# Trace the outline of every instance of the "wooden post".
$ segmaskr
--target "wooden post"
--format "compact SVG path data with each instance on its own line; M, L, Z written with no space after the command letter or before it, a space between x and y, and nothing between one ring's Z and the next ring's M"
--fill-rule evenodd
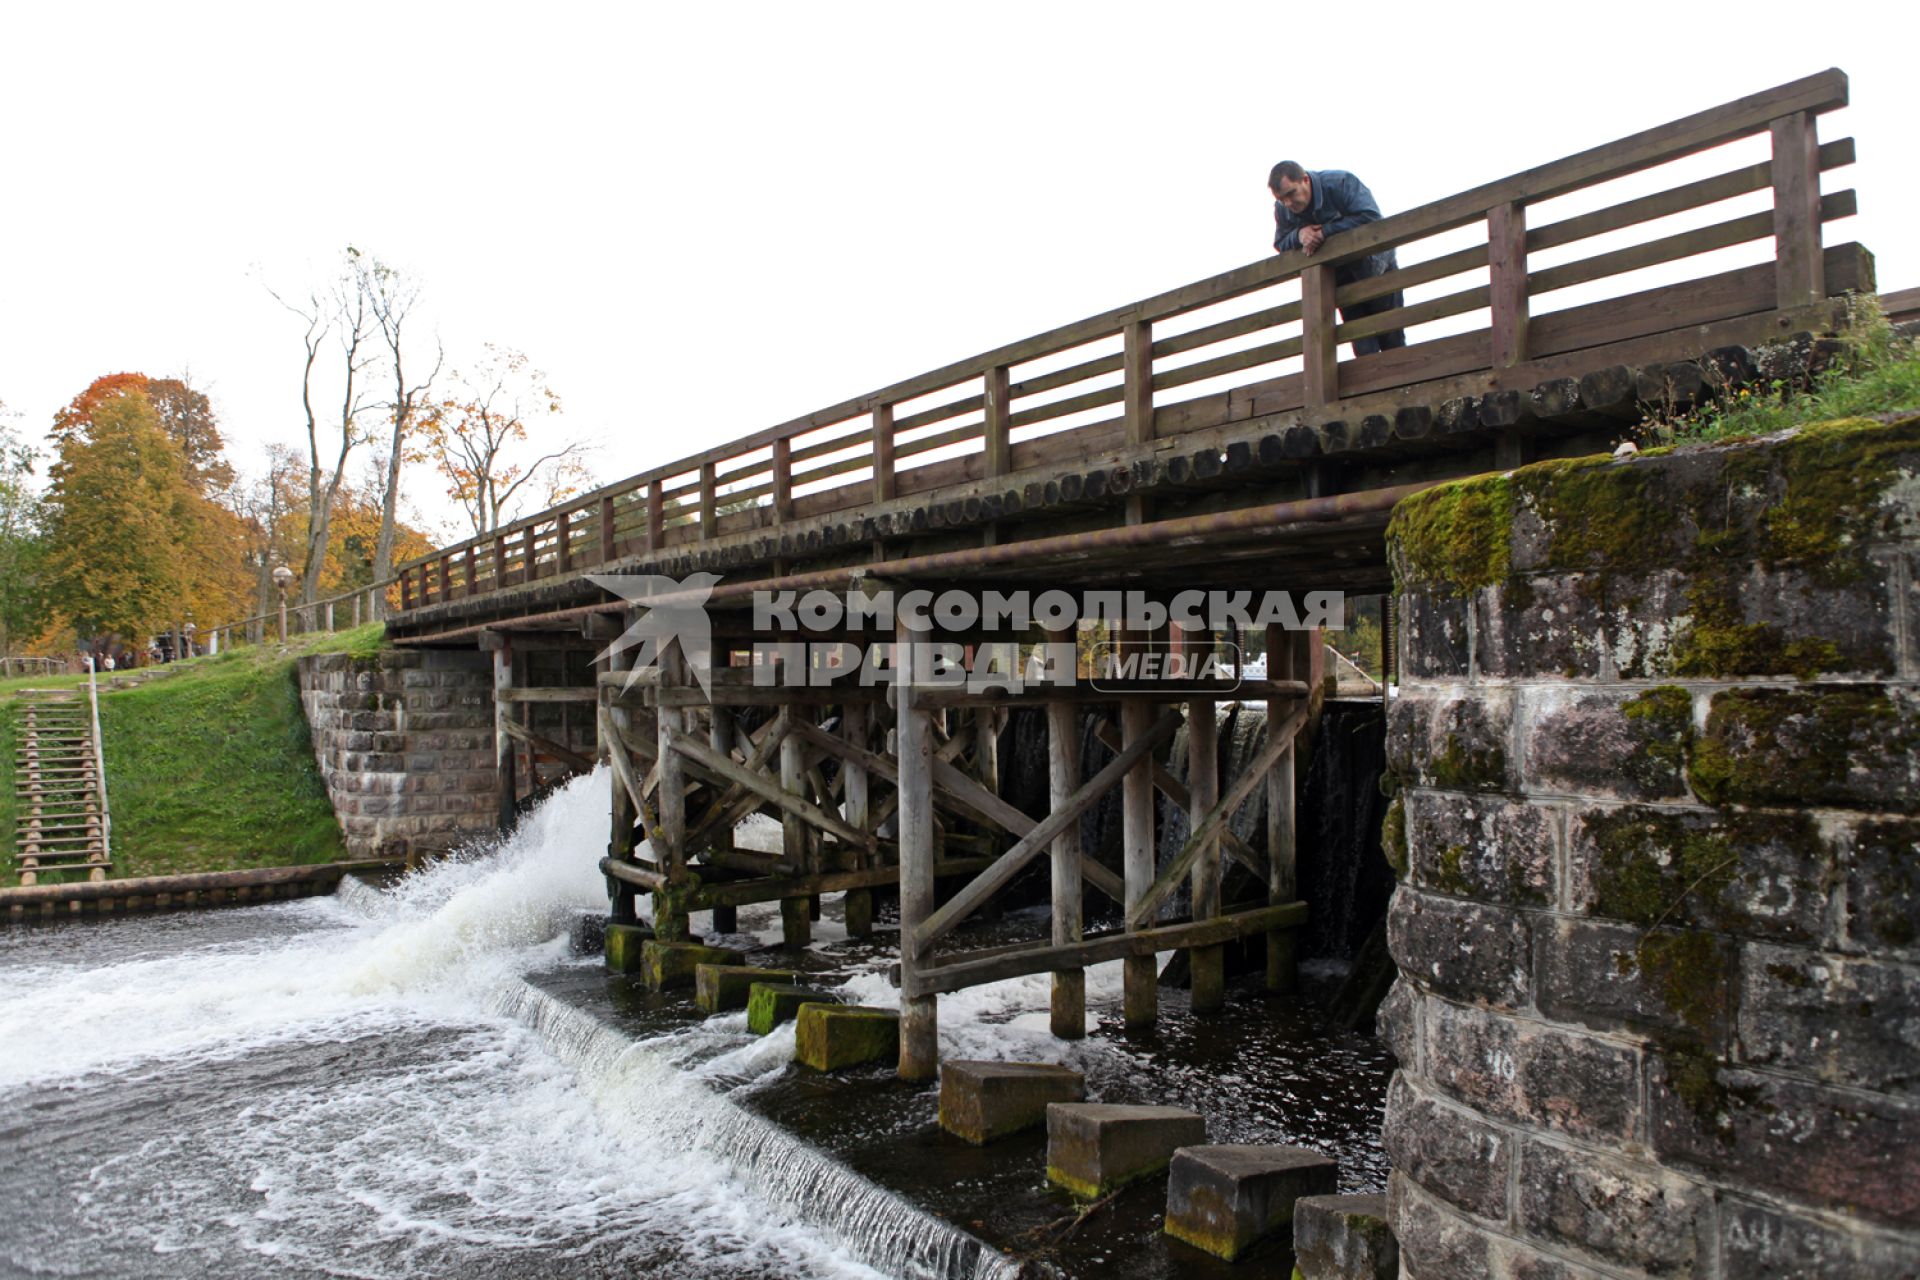
M363 618L362 597L359 593L353 597L353 625L356 629L362 625Z
M1820 186L1816 115L1802 111L1771 122L1774 237L1776 244L1776 308L1783 309L1811 304L1826 297L1820 213Z
M1122 826L1125 907L1130 914L1156 879L1154 761L1150 754L1129 770L1123 781ZM1150 1027L1158 1018L1157 956L1140 956L1123 959L1123 1020L1128 1028ZM1120 709L1123 750L1148 733L1154 719L1152 707L1139 698L1125 698ZM1139 631L1129 631L1121 653L1146 653L1147 640Z
M524 530L522 535L523 557L523 567L522 584L529 584L536 579L536 549L535 526L530 523Z
M709 711L709 744L722 756L731 756L737 740L737 726L729 708L715 704ZM730 934L738 932L738 908L734 905L717 905L712 908L712 928L715 933ZM728 654L722 652L715 655L720 666L727 665ZM723 831L718 833L719 839L729 839L732 833Z
M1529 310L1525 210L1518 201L1496 205L1488 213L1488 241L1490 278L1491 336L1491 366L1497 370L1522 364L1528 357Z
M698 536L701 541L709 540L714 534L714 524L716 516L715 464L710 461L701 464L699 472L698 511L699 525Z
M791 438L781 437L773 442L771 452L772 515L775 522L787 522L792 516L792 481Z
M866 765L845 759L841 764L843 783L843 815L848 824L858 830L867 831L870 820L870 780ZM871 889L847 890L844 899L845 926L850 937L868 938L873 930L873 895ZM864 750L867 746L868 707L851 703L841 709L841 730L843 738L852 745ZM862 855L861 866L870 865L867 855Z
M991 367L984 376L984 447L987 476L1000 476L1010 473L1010 425L1011 411L1010 374L1007 365Z
M647 500L646 549L648 553L656 553L664 547L664 480L656 479L650 483Z
M503 833L511 831L516 819L517 791L515 742L507 728L513 705L506 696L513 688L513 659L511 643L502 633L491 633L494 697L497 800L497 827Z
M324 606L324 612L325 630L331 634L335 629L335 604L334 600L328 600Z
M891 404L881 404L872 410L873 488L874 502L886 502L896 497L896 485L894 461L894 410Z
M1270 906L1293 901L1297 896L1296 750L1290 745L1274 764L1266 778L1268 886ZM1303 679L1310 664L1306 650L1314 632L1290 631L1276 624L1265 628L1268 679L1281 680ZM1266 986L1271 992L1293 991L1297 980L1297 962L1292 931L1277 930L1267 935ZM1266 707L1268 731L1273 732L1285 721L1291 709L1289 701L1269 698Z
M401 599L401 607L403 611L412 609L411 574L403 570L399 576L399 580Z
M652 851L673 889L686 885L686 855L685 772L681 755L673 744L675 735L684 729L685 712L671 704L666 692L685 684L686 660L677 640L663 644L658 656L660 698L655 709L658 780L655 799L659 828L658 846ZM681 941L690 936L686 912L670 895L655 894L655 934L662 940Z
M1152 372L1152 327L1149 321L1135 321L1123 326L1123 412L1126 443L1130 446L1144 446L1154 439ZM1129 494L1126 500L1125 519L1128 524L1142 523L1145 518L1145 499L1137 494Z
M611 832L608 855L616 861L631 861L635 845L634 836L638 815L625 785L617 773L612 783ZM617 752L630 762L631 758L619 729L627 726L631 713L612 705L610 691L602 689L598 701L597 730L600 744L609 754ZM607 883L610 901L610 921L616 924L634 924L639 920L635 905L635 889L630 883L608 876ZM630 669L634 652L630 648L609 654L606 665L609 672L619 673ZM627 772L644 777L645 769L635 770L630 763Z
M464 553L465 595L470 597L479 593L478 582L476 548L473 543L469 543Z
M803 948L811 941L810 914L811 901L809 896L782 899L780 904L784 947ZM789 733L782 740L779 750L781 789L790 794L801 795L804 787L805 742L797 735ZM811 864L806 823L792 811L782 811L783 855L787 862L810 873L816 869ZM796 713L792 707L783 705L778 714L790 722Z
M439 598L443 603L451 599L450 556L444 553L438 558L437 565L439 584Z
M605 564L611 563L616 557L615 514L614 498L610 495L600 499L598 510L598 526L600 563Z
M498 590L507 587L507 575L506 564L507 556L505 535L497 535L493 541L493 559L494 563L493 580L494 589Z
M556 550L557 572L562 575L570 574L572 567L571 542L571 512L562 509L556 516Z
M911 995L920 960L910 940L934 909L934 833L931 767L931 739L925 712L916 708L912 683L916 673L913 643L916 635L903 618L896 621L896 655L897 681L894 692L898 718L897 739L899 806L901 961L903 989L898 1074L908 1080L932 1080L938 1072L937 995Z
M1055 947L1079 943L1083 938L1080 825L1077 821L1070 823L1051 844L1051 938ZM1046 705L1049 752L1049 801L1055 811L1066 808L1080 785L1079 744L1074 702L1052 701ZM1077 1039L1085 1036L1085 973L1083 968L1057 970L1052 974L1051 1031L1058 1038ZM1049 632L1049 639L1055 643L1073 643L1073 630Z
M1193 699L1187 706L1188 771L1192 821L1196 824L1219 800L1218 737L1214 703L1209 699ZM1223 945L1192 948L1189 956L1192 983L1191 1006L1195 1014L1217 1013L1224 1005L1225 959ZM1190 880L1194 920L1198 922L1221 915L1220 845L1217 837L1205 843L1194 863ZM1211 643L1211 633L1202 631L1183 638L1186 653L1203 652L1201 646Z
M1302 369L1304 401L1309 409L1324 408L1339 399L1335 307L1335 286L1332 266L1322 263L1308 265L1302 272Z

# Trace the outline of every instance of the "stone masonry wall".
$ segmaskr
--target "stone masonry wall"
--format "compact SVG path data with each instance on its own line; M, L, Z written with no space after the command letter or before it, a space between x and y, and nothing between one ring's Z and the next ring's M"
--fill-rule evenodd
M488 653L441 650L387 650L370 657L323 655L300 660L300 686L317 758L351 857L414 857L439 853L494 830L497 818L491 665Z
M1390 944L1401 973L1380 1018L1400 1063L1387 1104L1391 1212L1407 1277L1908 1277L1920 1275L1920 479L1920 420L1838 423L1745 443L1544 464L1422 493L1397 509L1389 536L1400 602L1402 690L1389 719L1389 762L1398 786L1385 837L1401 880L1390 913Z

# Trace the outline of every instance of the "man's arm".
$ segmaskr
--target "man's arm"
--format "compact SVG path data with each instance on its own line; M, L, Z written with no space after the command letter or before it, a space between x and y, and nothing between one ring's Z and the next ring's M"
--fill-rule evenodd
M1277 202L1275 214L1276 228L1274 247L1277 254L1297 250L1301 247L1300 238L1300 227Z
M1339 216L1323 224L1324 233L1334 235L1380 219L1382 214L1372 194L1365 184L1351 174L1342 172L1337 175L1322 174L1321 179L1326 186L1330 204L1342 211Z

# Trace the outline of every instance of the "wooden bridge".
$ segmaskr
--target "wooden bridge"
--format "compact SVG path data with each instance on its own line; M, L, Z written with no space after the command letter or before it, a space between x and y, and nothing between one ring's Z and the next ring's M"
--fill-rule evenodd
M1871 258L1858 244L1827 245L1822 226L1856 211L1852 190L1823 191L1822 175L1854 161L1851 139L1818 140L1818 116L1847 104L1847 79L1837 69L1772 89L1331 237L1317 255L1282 254L920 374L655 469L404 566L389 592L390 632L401 644L478 645L494 650L503 818L528 786L604 751L616 776L607 872L614 922L633 922L635 893L651 892L662 937L685 933L687 913L779 900L789 943L805 942L818 894L845 893L849 930L871 930L873 893L899 892L903 1075L933 1072L938 994L1020 973L1053 973L1056 1031L1082 1034L1085 965L1124 958L1128 1021L1154 1017L1156 953L1189 950L1198 1011L1220 1006L1223 942L1266 935L1270 985L1291 983L1290 933L1307 909L1294 899L1295 736L1312 725L1322 675L1312 633L1269 628L1263 679L1176 681L1123 694L1051 687L1015 694L835 682L768 688L742 651L757 640L871 642L875 635L826 621L757 633L748 607L756 591L893 587L1134 591L1160 601L1183 589L1387 592L1382 530L1396 501L1438 480L1611 448L1649 404L1673 406L1806 364L1847 321L1848 295L1874 292ZM701 573L721 575L706 598L718 654L708 693L673 645L643 681L595 656L636 612L586 575ZM955 950L954 927L1044 853L1053 866L1049 937L988 952ZM1050 812L1036 817L1001 800L998 724L1021 703L1044 706L1050 731ZM1223 698L1265 701L1272 739L1243 777L1216 777L1213 705ZM1124 865L1117 871L1081 854L1076 817L1113 789L1122 794ZM1192 834L1166 866L1155 859L1155 791L1187 813ZM1257 787L1271 800L1264 849L1232 837L1225 821ZM736 849L734 824L756 810L783 820L780 854ZM1339 285L1337 267L1389 247L1404 265L1386 275ZM1081 716L1113 716L1097 731L1113 758L1083 781ZM1184 784L1156 764L1185 709L1189 762ZM1404 327L1405 349L1341 360L1343 343ZM1405 289L1426 295L1388 313L1343 321L1338 310ZM1111 899L1126 923L1100 937L1085 934L1082 903ZM971 662L1010 636L973 625L949 629ZM1260 888L1256 901L1222 902L1223 865L1241 865ZM1196 653L1230 638L1174 626L1162 642ZM1161 908L1184 883L1192 913L1169 921ZM1721 166L1675 169L1706 151L1725 154Z

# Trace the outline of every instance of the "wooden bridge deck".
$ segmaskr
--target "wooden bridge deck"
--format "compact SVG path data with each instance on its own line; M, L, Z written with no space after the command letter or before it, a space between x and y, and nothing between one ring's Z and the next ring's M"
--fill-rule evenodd
M1376 222L1329 240L1319 255L1285 254L1024 339L640 474L402 567L389 593L391 632L403 642L469 642L480 628L572 629L581 613L619 608L584 573L726 574L715 603L744 598L748 582L845 580L856 567L955 578L1039 578L1071 560L1089 585L1385 586L1378 536L1386 511L1366 495L1610 444L1648 401L1688 401L1707 387L1765 375L1767 353L1839 327L1846 293L1874 291L1871 257L1856 244L1824 245L1822 224L1855 212L1853 191L1821 192L1821 174L1853 162L1852 139L1818 142L1816 117L1847 102L1846 76L1831 70ZM1647 190L1664 165L1761 134L1771 139L1771 158ZM1632 273L1770 241L1766 261L1635 289ZM1366 358L1337 359L1339 345L1386 329L1438 322L1467 328ZM1443 291L1382 315L1340 322L1335 307L1426 285ZM1336 287L1336 266L1390 246L1406 265L1388 275ZM1710 220L1720 205L1767 192L1773 207ZM1584 211L1545 220L1529 211L1577 192ZM1622 291L1552 310L1563 298Z

